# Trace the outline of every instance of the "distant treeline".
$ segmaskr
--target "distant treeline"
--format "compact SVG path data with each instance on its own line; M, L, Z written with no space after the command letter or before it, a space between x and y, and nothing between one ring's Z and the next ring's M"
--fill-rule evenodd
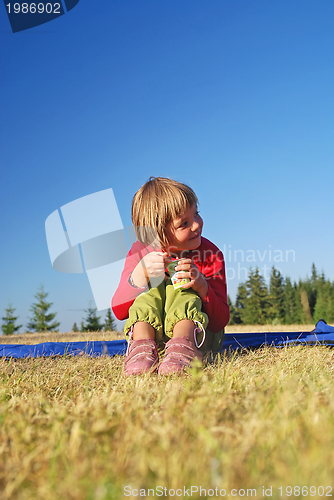
M44 291L44 287L42 285L35 295L37 301L31 305L30 310L32 315L25 329L29 332L58 332L58 328L60 324L56 319L57 313L48 311L53 304L46 300L48 293ZM97 308L89 307L83 311L86 312L86 318L81 323L81 332L100 331L113 331L116 327L116 322L113 316L110 307L107 311L105 319L103 323L100 322L101 317L97 315ZM16 310L10 303L5 310L5 316L2 317L2 323L1 328L4 335L9 335L18 333L22 325L18 325L17 321L19 317L14 314ZM78 332L79 330L75 322L71 330Z
M230 325L237 324L305 324L316 323L319 319L323 319L328 323L334 323L334 283L327 279L324 274L318 274L316 267L312 263L311 277L292 283L290 277L284 278L276 268L272 267L269 287L257 268L251 269L247 281L239 285L235 303L228 297L231 314ZM56 319L57 312L52 314L49 310L53 304L46 300L48 294L41 286L35 296L37 300L30 308L32 315L26 329L31 332L57 331L60 324ZM97 309L89 307L84 311L86 315L80 326L80 332L99 331L113 331L116 327L116 322L109 308L103 323L97 314ZM17 333L22 326L17 323L18 318L15 314L15 309L9 304L2 319L1 327L3 334L7 335ZM74 322L73 331L79 331L78 325Z
M235 303L233 303L228 296L231 314L230 324L305 324L316 323L319 319L323 319L328 323L334 323L334 283L327 279L324 274L318 274L316 267L312 263L311 277L293 283L289 277L284 278L276 268L272 267L269 287L257 268L251 269L247 281L239 285Z

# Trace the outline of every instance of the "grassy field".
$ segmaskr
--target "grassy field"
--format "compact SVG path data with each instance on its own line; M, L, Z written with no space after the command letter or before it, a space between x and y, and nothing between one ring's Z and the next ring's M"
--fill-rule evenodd
M296 346L280 349L269 347L224 356L202 370L195 368L188 374L180 377L145 376L127 379L122 376L122 358L61 357L18 360L1 360L0 447L0 499L44 499L102 500L124 498L224 498L312 498L333 497L334 459L334 395L333 391L334 351L323 346L308 347ZM111 340L123 336L117 332L108 334L30 334L0 339L7 343L36 343L48 340ZM310 331L314 326L296 325L295 331ZM283 331L281 327L275 327L275 331Z

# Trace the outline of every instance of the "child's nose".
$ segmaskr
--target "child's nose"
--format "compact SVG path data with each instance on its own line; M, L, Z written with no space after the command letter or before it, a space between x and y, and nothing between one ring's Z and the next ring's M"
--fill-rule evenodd
M193 221L193 223L192 227L193 231L196 231L200 226L200 225L197 221Z

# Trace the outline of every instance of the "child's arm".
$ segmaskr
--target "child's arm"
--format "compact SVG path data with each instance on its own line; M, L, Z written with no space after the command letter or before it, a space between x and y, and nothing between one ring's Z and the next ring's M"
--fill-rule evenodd
M146 287L144 289L136 288L129 282L132 272L141 259L141 253L142 249L135 243L132 247L127 256L125 262L118 287L113 296L111 303L112 309L117 319L122 320L127 318L129 309L136 297L143 292Z
M164 259L167 254L153 251L137 241L132 247L127 256L118 287L112 299L112 309L117 319L122 320L127 318L129 314L129 309L138 295L148 290L148 281L153 277L164 275L165 269Z
M227 292L226 288L225 271L223 275L219 275L207 278L208 288L208 292L207 297L203 300L202 298L203 307L203 311L207 313L209 318L209 323L208 328L214 333L221 331L228 323L230 318L230 312L227 299Z
M227 324L230 318L230 312L228 304L224 257L221 251L214 245L210 242L212 246L212 252L206 260L202 270L208 285L208 291L207 296L203 301L203 311L207 313L209 318L209 323L208 327L213 333L221 331Z

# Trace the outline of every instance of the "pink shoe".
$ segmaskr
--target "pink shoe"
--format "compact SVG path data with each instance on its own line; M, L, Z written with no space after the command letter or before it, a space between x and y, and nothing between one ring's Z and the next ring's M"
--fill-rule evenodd
M194 359L198 359L201 363L203 358L201 351L195 347L193 343L186 337L181 337L179 338L173 338L166 343L165 356L159 368L158 373L161 375L169 375L175 373L182 373L189 367Z
M132 375L138 375L146 373L152 373L157 371L159 359L157 346L154 340L148 339L130 341L128 349L125 356L123 372L125 376Z

